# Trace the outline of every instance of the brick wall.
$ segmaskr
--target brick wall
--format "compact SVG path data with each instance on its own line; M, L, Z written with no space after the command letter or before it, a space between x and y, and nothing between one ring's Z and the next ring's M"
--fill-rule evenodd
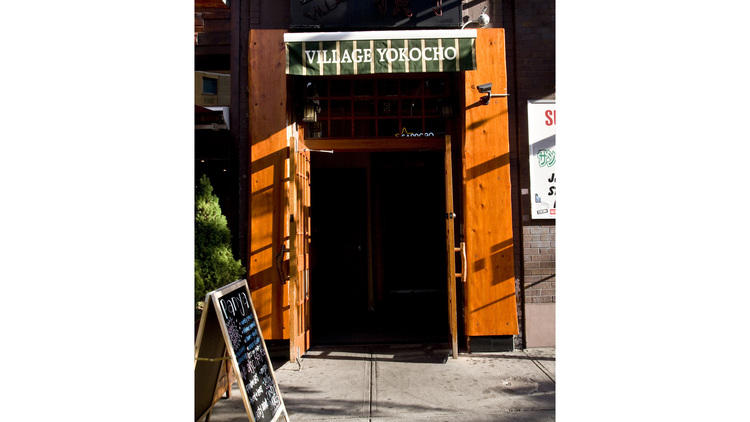
M524 295L526 303L550 303L555 301L555 226L523 226L523 253L524 260L523 267Z
M555 69L555 0L506 0L498 3L502 10L502 22L506 30L506 41L508 60L508 88L511 95L510 100L511 166L514 188L514 237L521 238L523 242L516 242L517 266L516 276L519 325L519 334L514 340L515 348L527 347L527 334L533 331L538 333L541 326L549 323L538 318L538 307L549 307L556 302L555 283L555 220L531 220L530 215L529 181L527 100L554 99L556 90ZM526 317L527 305L537 307L537 315Z
M544 346L554 345L554 323L550 326L549 319L554 320L554 308L547 308L547 320L540 320L538 307L536 315L527 313L527 306L553 306L556 301L556 264L555 225L524 225L523 232L522 256L523 260L521 277L517 277L516 286L518 309L519 335L514 337L514 348L519 349L536 346L530 343L539 341L539 331L543 332Z

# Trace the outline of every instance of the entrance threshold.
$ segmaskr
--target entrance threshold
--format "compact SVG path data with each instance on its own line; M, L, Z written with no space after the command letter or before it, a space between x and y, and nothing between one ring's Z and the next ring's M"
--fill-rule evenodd
M367 360L375 362L393 362L445 364L452 353L450 341L441 343L415 343L393 344L370 344L314 346L304 354L303 359L350 360Z

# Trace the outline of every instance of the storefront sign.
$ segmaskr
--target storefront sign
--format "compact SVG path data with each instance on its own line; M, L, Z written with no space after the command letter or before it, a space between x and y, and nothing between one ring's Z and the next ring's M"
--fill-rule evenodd
M356 28L360 29L371 28L403 28L407 27L456 28L461 25L461 1L457 0L290 0L290 28Z
M531 217L535 219L556 219L556 173L555 169L556 163L555 135L556 131L556 108L554 100L540 100L536 101L528 101L529 166L530 172L530 183Z
M378 31L311 33L288 33L284 35L287 54L287 74L309 76L371 74L378 73L451 72L476 69L475 46L476 30L426 31Z
M206 307L203 311L196 341L195 357L196 367L195 377L196 393L196 420L202 417L214 403L205 399L207 388L200 388L204 383L209 387L216 385L215 377L216 369L207 370L206 365L217 367L216 361L222 361L224 353L228 354L249 420L257 422L275 422L281 419L288 420L288 416L280 393L251 298L246 280L238 280L210 293L206 297ZM199 407L199 402L206 403Z

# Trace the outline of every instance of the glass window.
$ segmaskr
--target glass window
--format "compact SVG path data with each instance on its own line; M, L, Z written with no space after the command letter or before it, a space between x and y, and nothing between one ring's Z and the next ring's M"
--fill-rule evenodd
M335 79L331 80L330 89L330 97L347 97L351 96L351 90L352 80L345 80Z
M371 116L369 117L375 116L375 105L374 101L370 100L363 101L354 101L354 115L357 116Z
M425 95L430 96L440 96L446 94L446 81L443 79L427 79L424 81L425 87Z
M218 78L202 77L202 94L209 94L214 95L218 94Z
M398 119L378 119L377 129L378 131L377 136L386 137L391 137L399 133L399 128Z
M353 84L354 92L354 96L375 96L375 85L374 80L355 80Z
M422 123L422 118L416 119L402 119L402 132L405 128L407 133L419 133L423 132Z
M393 96L398 95L398 79L382 79L377 81L377 96Z
M401 100L401 116L407 116L411 117L416 116L422 116L422 100L419 98L412 99Z
M409 133L431 133L435 135L445 134L446 120L443 109L457 101L452 92L449 75L417 75L380 76L366 75L342 77L311 77L305 83L304 88L305 100L319 105L318 121L307 123L305 137L312 139L318 138L355 137L359 138L376 137L392 137L405 131Z
M352 125L352 121L347 119L339 119L335 120L331 120L330 125L331 137L349 137L353 134L351 133Z
M422 79L413 79L411 80L407 79L401 81L401 95L410 96L417 96L422 95Z
M432 133L435 135L444 135L446 130L445 124L446 120L443 118L425 118L425 127L424 131L428 133Z
M330 112L332 117L347 117L351 116L351 101L347 100L331 100L330 106L331 108Z
M369 119L358 119L354 121L354 137L371 137L375 136L375 120Z
M378 100L378 116L394 116L398 114L398 101L394 100Z

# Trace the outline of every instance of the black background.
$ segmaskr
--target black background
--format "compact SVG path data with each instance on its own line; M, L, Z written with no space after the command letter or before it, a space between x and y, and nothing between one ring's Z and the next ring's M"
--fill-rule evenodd
M407 17L401 7L397 6L397 0L290 0L291 4L290 11L291 22L290 27L295 28L382 28L386 27L399 28L417 27L426 28L455 28L460 27L461 4L460 0L442 0L442 16L437 16L433 10L437 5L437 0L412 0L398 1L399 5L404 4L412 13L411 18Z

